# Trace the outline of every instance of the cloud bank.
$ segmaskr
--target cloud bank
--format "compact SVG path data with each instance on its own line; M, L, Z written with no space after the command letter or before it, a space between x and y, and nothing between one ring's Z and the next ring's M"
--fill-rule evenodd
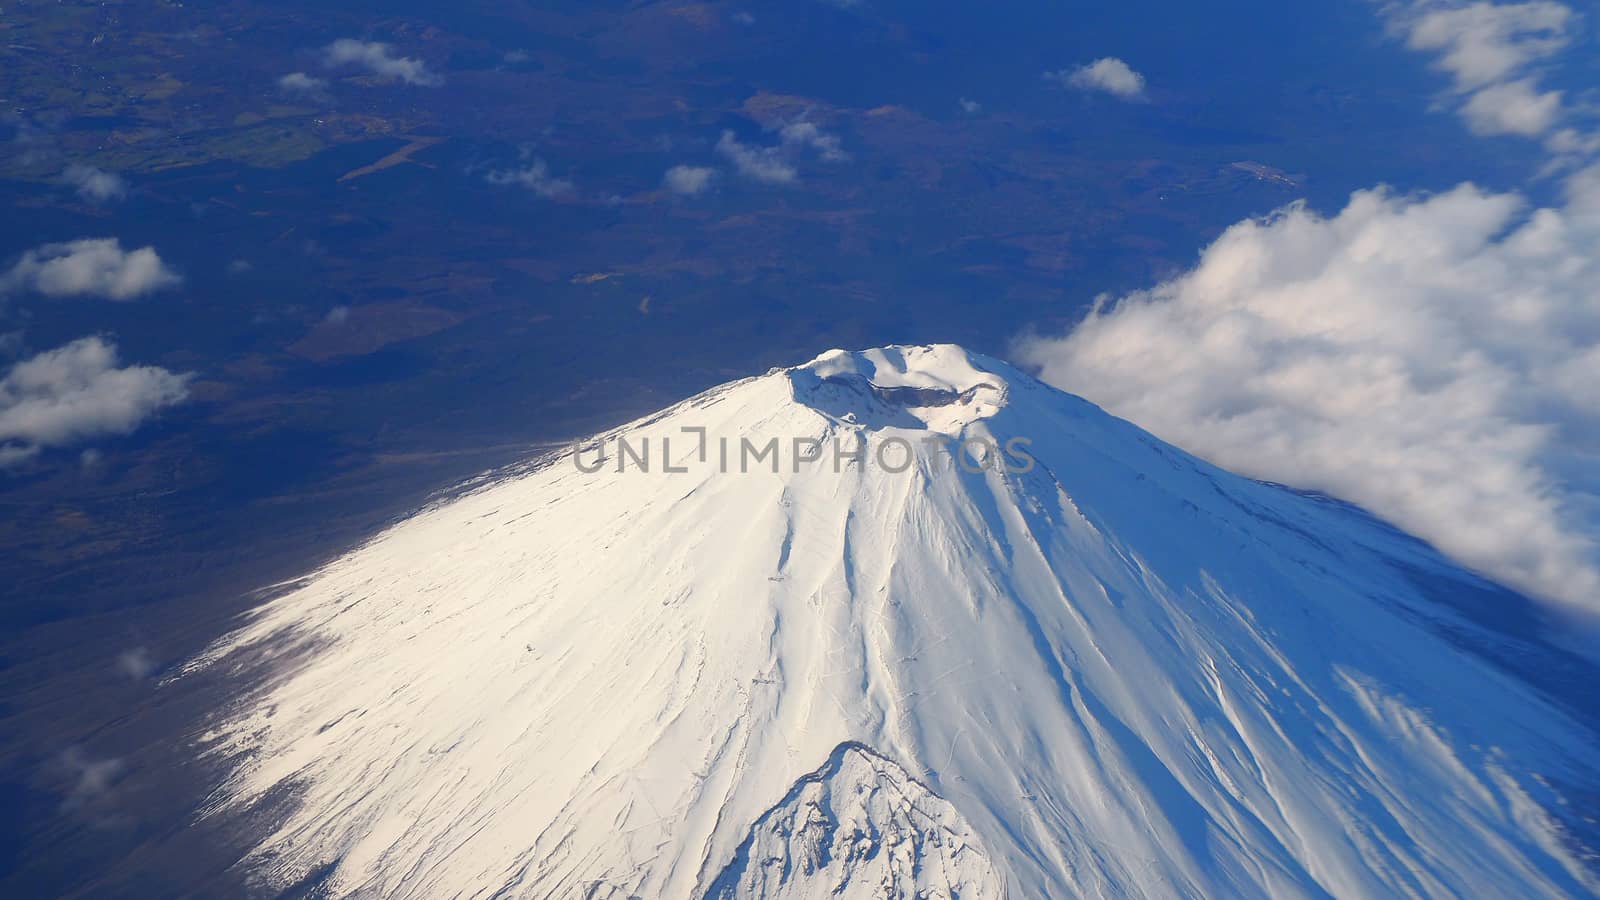
M115 346L97 337L87 337L16 363L0 382L0 465L14 464L34 456L43 448L68 446L101 436L131 433L160 409L184 401L191 376L149 366L119 366Z
M443 79L428 69L422 61L414 58L396 56L389 44L344 38L330 43L323 51L323 63L329 67L352 66L359 67L384 80L397 80L411 85L430 86L441 84Z
M1125 100L1138 100L1144 98L1145 78L1122 60L1114 57L1107 57L1073 69L1066 69L1045 73L1045 78L1075 89L1094 92L1104 92Z
M124 251L116 238L103 238L48 244L27 252L0 279L0 292L31 291L52 297L93 296L125 302L179 284L182 279L164 263L152 247Z
M1064 338L1027 338L1016 351L1050 382L1085 397L1187 449L1243 474L1329 493L1358 503L1511 587L1593 611L1600 611L1600 384L1600 167L1572 178L1564 206L1529 211L1523 198L1464 185L1437 196L1398 196L1381 189L1359 192L1332 218L1295 204L1268 218L1236 224L1204 251L1194 270L1152 289L1104 303ZM1500 64L1484 63L1473 71L1496 72Z

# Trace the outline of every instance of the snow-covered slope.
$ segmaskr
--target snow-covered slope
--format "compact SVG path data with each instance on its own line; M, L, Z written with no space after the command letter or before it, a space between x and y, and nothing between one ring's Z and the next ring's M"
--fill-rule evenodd
M278 671L220 718L204 746L237 762L215 812L236 811L291 789L298 800L249 860L269 886L322 870L334 895L405 897L806 897L963 896L1274 897L1573 896L1597 889L1570 821L1582 821L1600 766L1594 732L1460 644L1495 640L1423 597L1417 584L1472 584L1430 550L1348 506L1233 477L992 359L940 346L826 354L807 364L722 386L561 457L420 513L281 593L195 665L227 671L273 657ZM1004 465L981 467L929 439L992 440ZM750 461L775 438L777 457Z

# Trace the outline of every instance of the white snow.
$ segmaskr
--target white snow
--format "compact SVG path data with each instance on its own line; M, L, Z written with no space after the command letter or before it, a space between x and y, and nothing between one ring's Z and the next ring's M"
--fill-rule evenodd
M1600 889L1550 811L1600 766L1592 735L1518 682L1438 636L1427 620L1447 615L1427 604L1398 566L1466 579L1426 547L1347 507L1231 476L998 362L949 346L841 353L721 387L599 439L593 446L417 514L275 597L191 668L224 668L273 657L278 671L220 717L203 748L236 763L213 812L234 813L290 787L299 799L249 860L266 885L288 884L329 863L333 895L404 897L651 897L803 897L830 878L844 898L880 897L891 860L822 866L816 879L723 879L744 846L796 866L823 841L779 838L774 825L819 797L887 783L964 844L961 897L1217 897L1570 896ZM927 437L1030 439L1031 472L968 471ZM823 818L906 836L908 815L887 796L835 806ZM833 463L860 440L906 442L914 465L897 473L869 458ZM922 867L952 858L946 842L921 840L894 858ZM740 440L759 446L777 437L780 459L739 467ZM835 775L813 780L849 741L868 748ZM818 461L795 465L794 438L827 441ZM617 438L648 448L648 473L617 449Z

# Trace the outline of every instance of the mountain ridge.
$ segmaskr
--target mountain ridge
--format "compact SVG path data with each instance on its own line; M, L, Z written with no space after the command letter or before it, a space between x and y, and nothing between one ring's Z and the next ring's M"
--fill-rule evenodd
M854 885L871 884L876 895L891 900L981 900L1005 896L1005 890L968 827L951 804L892 760L859 741L846 741L836 747L822 767L801 777L780 802L759 817L728 865L706 891L707 900L735 900L740 897L834 897ZM865 785L860 775L848 775L853 762L895 793L889 804L902 800L897 814L862 808L875 800L880 785ZM859 805L840 814L834 796ZM796 828L801 811L809 814Z

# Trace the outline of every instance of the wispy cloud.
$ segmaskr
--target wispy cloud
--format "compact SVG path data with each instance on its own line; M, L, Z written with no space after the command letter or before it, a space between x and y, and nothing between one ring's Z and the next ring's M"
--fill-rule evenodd
M129 300L179 284L181 277L166 265L151 246L125 251L116 238L103 238L48 244L26 252L0 279L0 294L15 291L32 291L48 296L94 296L121 301Z
M1389 19L1412 49L1434 55L1434 66L1450 75L1459 113L1474 132L1483 135L1549 136L1547 146L1559 156L1569 155L1584 142L1583 136L1575 130L1554 131L1571 113L1561 91L1542 88L1536 66L1568 47L1578 18L1568 6L1549 0L1507 4L1485 2L1441 3L1436 0L1412 0L1389 7Z
M280 77L277 82L280 89L290 93L313 95L321 95L327 86L327 81L300 71L295 71Z
M522 187L544 198L554 198L570 196L576 193L576 185L570 180L552 175L545 160L524 152L524 165L515 168L489 171L485 177L490 184Z
M8 113L0 116L0 121L16 128L7 149L15 161L26 166L34 166L44 164L56 159L60 156L55 133L61 125L61 117L55 113L36 114L30 115Z
M97 815L104 812L104 807L118 782L126 772L126 766L120 758L96 758L88 756L76 748L71 748L61 754L57 761L66 777L65 794L63 808L70 811L85 812Z
M119 673L132 680L141 681L149 677L155 672L157 667L147 648L143 646L138 646L122 652L115 658L115 666Z
M67 167L62 177L63 182L75 188L77 195L82 199L90 203L103 204L123 199L128 191L126 181L120 175L91 166L74 164Z
M798 177L797 162L809 154L824 162L836 163L847 161L850 156L843 150L840 138L801 118L777 128L777 144L761 145L743 142L731 131L724 131L716 146L716 152L729 161L739 175L758 181L775 184L793 183Z
M717 173L715 168L684 165L677 165L668 169L663 178L663 186L672 193L684 196L698 195L708 190L714 182Z
M1107 57L1072 69L1064 69L1045 73L1045 79L1079 90L1107 93L1124 100L1138 100L1143 98L1145 93L1145 78L1122 60L1114 57Z
M1571 179L1566 205L1529 212L1522 197L1464 186L1438 196L1398 196L1383 190L1359 191L1339 214L1326 218L1301 205L1234 226L1204 252L1197 267L1174 280L1101 306L1064 338L1029 338L1018 351L1049 380L1226 467L1249 475L1322 491L1357 502L1511 586L1600 612L1600 392L1600 168Z
M740 175L759 181L778 184L790 183L796 180L798 172L790 160L787 149L780 145L764 147L743 143L730 131L724 131L716 147L717 153L727 159Z
M177 374L155 366L120 366L115 345L97 337L86 337L16 363L0 382L0 464L14 464L38 454L43 448L68 446L104 436L130 434L158 410L184 401L192 374Z
M397 80L408 84L422 86L434 86L442 83L442 77L429 70L423 61L414 58L397 56L390 44L343 38L330 43L323 51L324 63L328 67L353 66L361 68L385 80Z
M1409 47L1439 54L1436 65L1453 76L1458 89L1465 92L1508 80L1536 61L1560 51L1569 43L1568 29L1575 17L1570 9L1559 3L1539 1L1504 5L1485 2L1449 5L1432 2L1413 2L1394 11L1406 33Z
M1481 135L1517 135L1536 137L1549 131L1562 113L1562 94L1558 91L1540 92L1531 78L1487 86L1473 93L1462 106L1461 112L1473 131Z
M784 146L807 148L815 152L820 159L826 162L841 162L848 161L849 157L843 150L840 140L837 136L824 131L812 122L800 120L783 125L779 130L779 137Z

